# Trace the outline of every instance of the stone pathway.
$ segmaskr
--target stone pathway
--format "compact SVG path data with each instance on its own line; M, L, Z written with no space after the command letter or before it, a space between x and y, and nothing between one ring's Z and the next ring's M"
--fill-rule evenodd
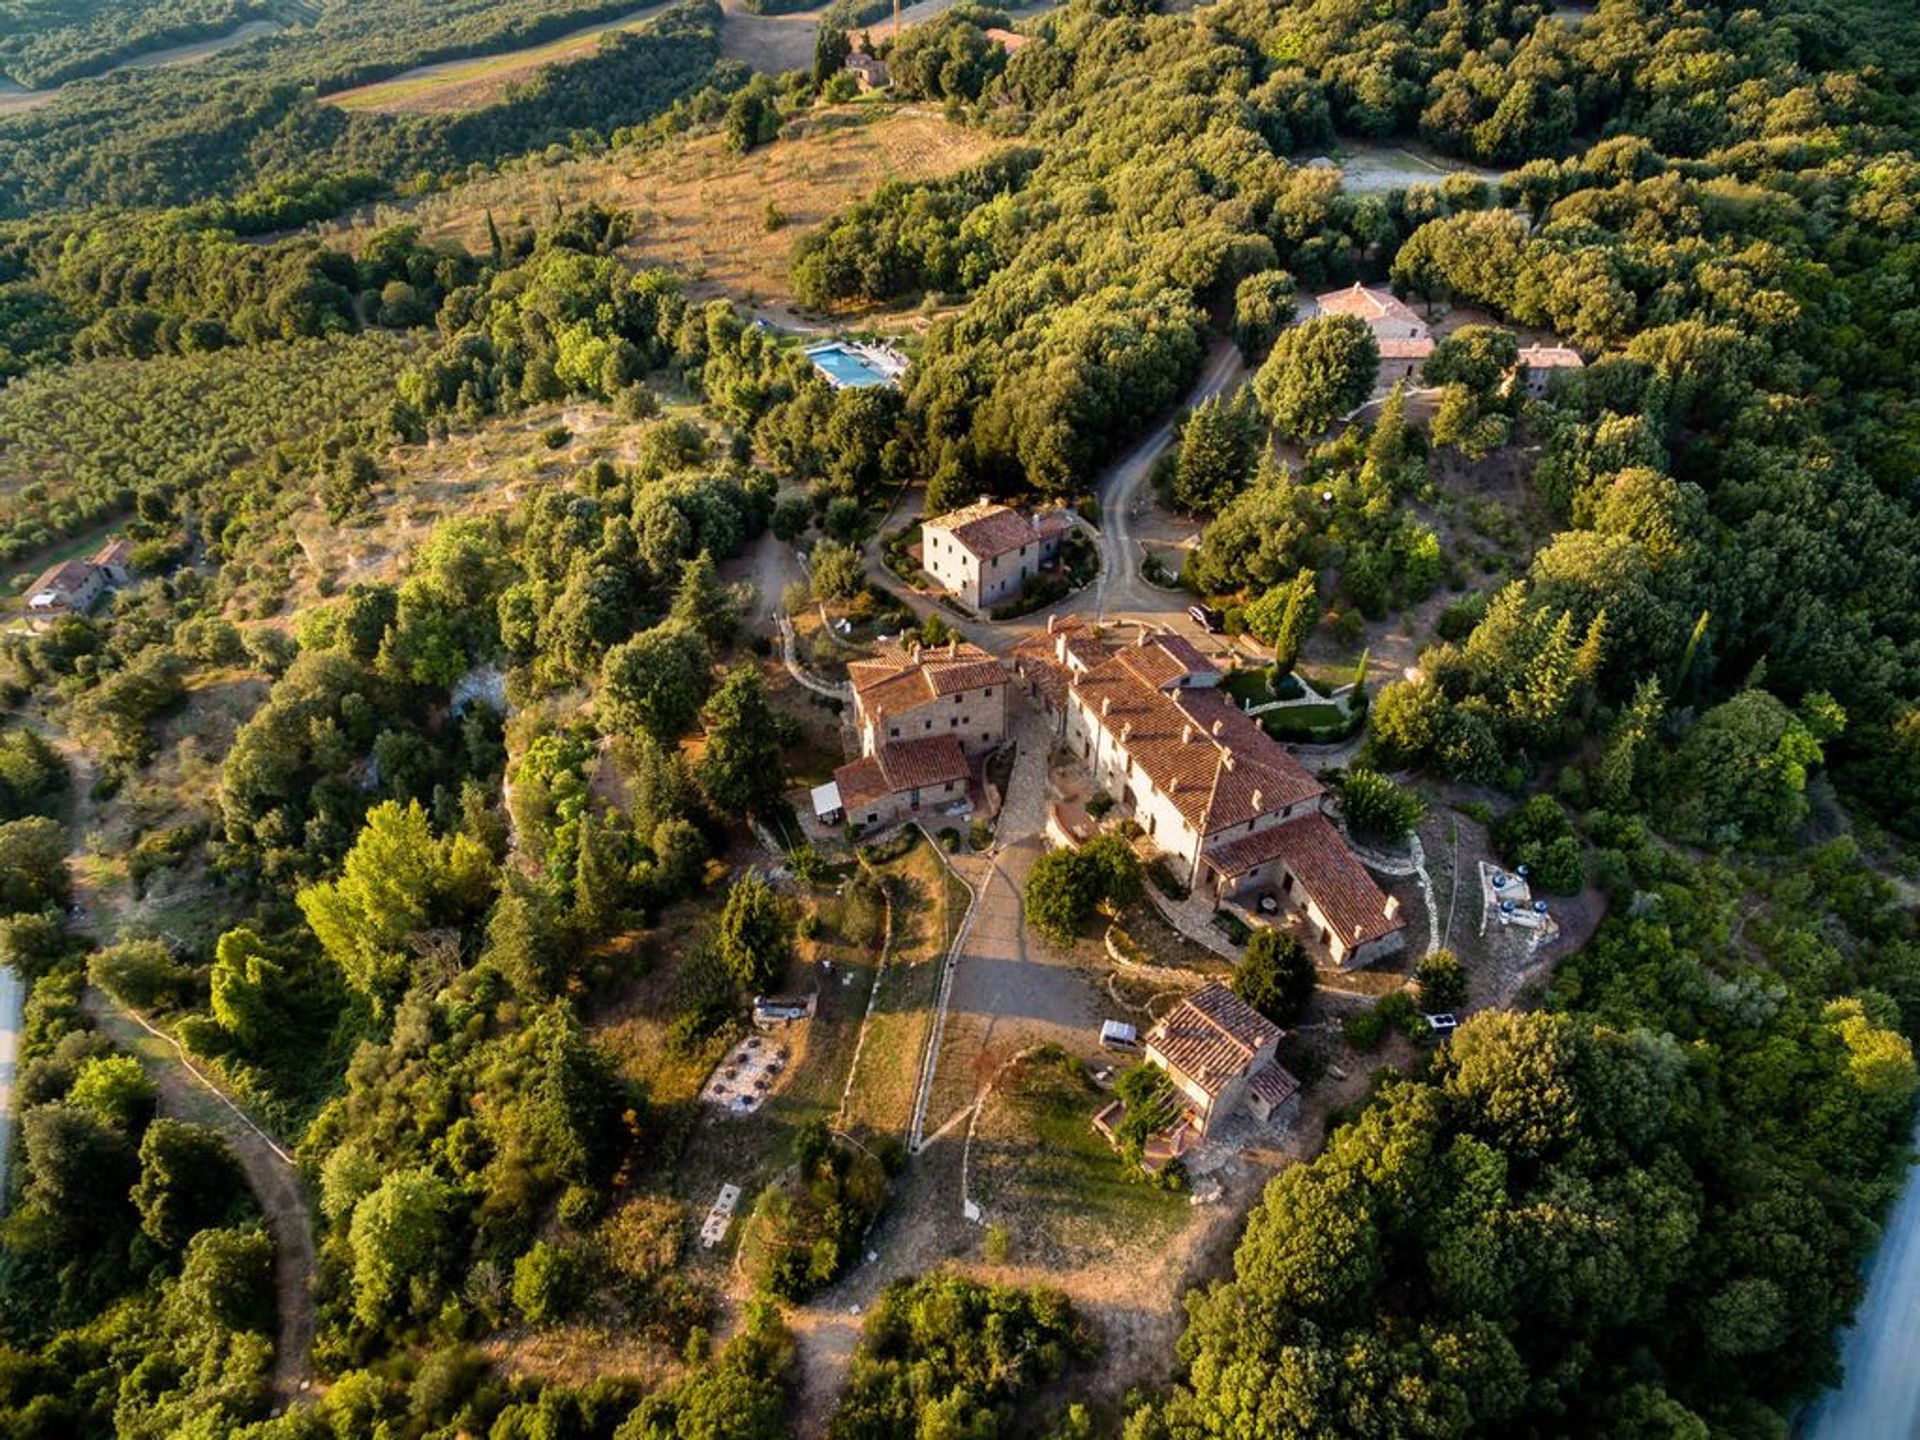
M784 665L796 682L816 694L845 703L851 701L851 686L843 682L837 684L820 680L809 673L800 665L797 655L797 640L791 620L783 611L774 616L780 635Z
M1440 948L1439 921L1432 883L1425 861L1425 850L1419 835L1415 833L1409 837L1410 855L1405 858L1386 857L1367 850L1347 836L1347 842L1353 854L1366 867L1382 874L1417 878L1422 892L1429 925L1429 943L1425 953L1429 955Z

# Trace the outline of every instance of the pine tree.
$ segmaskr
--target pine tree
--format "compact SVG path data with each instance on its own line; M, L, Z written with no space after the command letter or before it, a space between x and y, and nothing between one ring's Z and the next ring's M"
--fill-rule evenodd
M731 673L706 708L707 744L699 766L699 780L717 809L723 814L738 816L765 814L779 801L784 785L784 766L778 726L767 700L760 672L744 665Z
M683 562L681 579L674 595L669 618L685 624L698 633L710 644L723 644L731 635L737 624L737 613L732 599L719 584L711 551L703 549L696 557Z

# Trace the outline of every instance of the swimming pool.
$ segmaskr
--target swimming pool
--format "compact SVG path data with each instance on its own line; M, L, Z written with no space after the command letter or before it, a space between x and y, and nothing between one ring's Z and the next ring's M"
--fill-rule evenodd
M807 348L806 355L836 388L861 388L893 385L897 377L874 358L842 342L832 342Z

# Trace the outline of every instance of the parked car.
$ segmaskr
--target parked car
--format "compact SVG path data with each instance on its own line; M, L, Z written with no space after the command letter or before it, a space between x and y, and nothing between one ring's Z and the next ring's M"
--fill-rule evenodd
M1192 620L1208 633L1217 633L1224 627L1224 614L1216 608L1200 604L1190 606L1187 613Z
M1131 1051L1138 1048L1137 1030L1133 1025L1120 1021L1108 1020L1103 1022L1101 1032L1101 1045L1106 1048Z
M1452 1013L1429 1013L1424 1016L1431 1032L1437 1036L1444 1038L1457 1029L1459 1022Z

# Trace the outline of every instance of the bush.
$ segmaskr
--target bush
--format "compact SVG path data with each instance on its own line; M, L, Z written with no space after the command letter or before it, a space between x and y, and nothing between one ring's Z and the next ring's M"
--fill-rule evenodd
M1343 815L1352 833L1359 839L1380 842L1398 842L1412 832L1426 812L1426 802L1416 793L1397 784L1376 770L1357 768L1345 774L1338 787Z
M1248 1004L1282 1027L1294 1025L1310 1000L1316 985L1316 970L1300 939L1291 932L1263 926L1249 937L1245 955L1235 969L1231 989Z
M583 1276L578 1256L572 1251L540 1240L519 1258L514 1265L512 1292L514 1304L529 1323L538 1327L553 1323L569 1312L577 1302Z
M1586 869L1583 849L1562 807L1551 795L1536 795L1495 823L1492 839L1502 860L1511 868L1527 867L1530 886L1553 894L1575 894L1585 885Z
M1376 1050L1384 1037L1387 1026L1387 1016L1383 1013L1380 1005L1376 1004L1350 1016L1343 1022L1342 1029L1344 1040L1355 1049L1365 1052Z
M1422 959L1416 968L1415 976L1419 989L1419 1002L1423 1010L1429 1013L1448 1013L1460 1011L1466 1005L1468 997L1468 982L1463 964L1454 952L1442 949L1433 952Z

